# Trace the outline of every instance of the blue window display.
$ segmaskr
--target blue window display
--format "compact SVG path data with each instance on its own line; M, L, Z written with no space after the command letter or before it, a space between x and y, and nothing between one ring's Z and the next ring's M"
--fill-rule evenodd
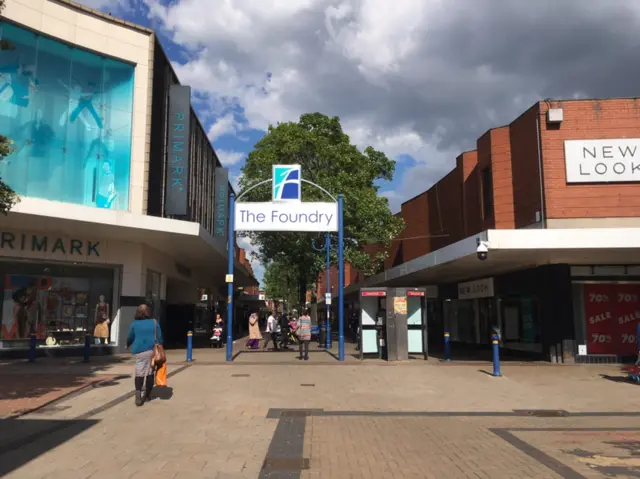
M134 66L71 46L4 22L0 22L0 37L11 45L10 49L0 51L0 132L14 141L15 152L0 162L0 177L21 196L33 197L110 209L128 210L129 202Z

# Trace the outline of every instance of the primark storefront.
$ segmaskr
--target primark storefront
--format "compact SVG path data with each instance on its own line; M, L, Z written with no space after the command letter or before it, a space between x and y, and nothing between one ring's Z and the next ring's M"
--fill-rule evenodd
M214 185L220 199L228 198L228 180L189 103L188 86L186 90L186 143L183 168L184 186L178 193L167 188L168 124L171 85L179 84L153 32L72 4L47 0L34 8L42 10L26 17L17 2L7 0L0 27L0 37L5 48L0 51L0 133L11 139L15 150L0 163L0 176L22 199L6 217L0 217L0 355L25 351L30 334L36 333L41 350L72 350L83 344L86 333L92 335L96 348L122 351L136 305L148 301L163 325L180 320L166 316L171 305L196 305L201 287L211 291L214 302L225 283L227 202L214 206ZM252 285L256 282L244 268L237 264L238 285ZM68 28L51 29L65 20Z

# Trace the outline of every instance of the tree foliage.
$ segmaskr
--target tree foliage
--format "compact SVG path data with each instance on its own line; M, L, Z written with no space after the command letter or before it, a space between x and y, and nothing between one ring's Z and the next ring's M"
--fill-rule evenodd
M298 300L298 272L288 264L280 261L273 261L266 265L264 274L263 283L266 297L270 299L284 300L291 305L295 305Z
M396 163L381 152L369 146L363 152L350 142L350 138L343 131L338 117L331 118L319 113L301 115L299 122L288 122L269 127L267 134L258 142L246 161L239 184L241 190L271 177L273 164L301 164L303 178L322 186L333 195L344 194L345 260L368 275L375 272L380 261L385 258L381 253L373 259L361 250L361 244L378 243L389 246L392 240L403 228L403 220L391 214L387 199L378 195L379 182L392 180ZM251 233L253 241L259 246L258 258L265 264L272 262L290 265L295 272L299 283L305 286L313 283L324 266L324 253L312 249L312 240L317 238L319 248L324 244L323 234L280 232ZM310 185L302 183L303 201L332 201L324 193ZM251 201L270 201L271 189L265 185L252 191L242 200ZM336 263L337 253L335 246L332 250L332 263ZM332 238L332 243L337 245L337 233Z
M4 182L0 176L0 213L6 215L11 208L17 203L18 197L11 187ZM13 143L10 139L1 133L0 134L0 161L2 161L10 154L14 151ZM2 40L4 41L0 41L0 50L6 50L13 49L13 47L9 42ZM4 0L0 0L0 14L5 6Z

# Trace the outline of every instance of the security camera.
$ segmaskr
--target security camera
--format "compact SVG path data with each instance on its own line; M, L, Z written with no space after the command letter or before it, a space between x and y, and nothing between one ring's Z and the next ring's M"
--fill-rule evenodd
M487 246L486 242L480 241L478 241L478 244L476 252L477 253L477 257L480 261L484 261L488 259L488 256L489 250Z

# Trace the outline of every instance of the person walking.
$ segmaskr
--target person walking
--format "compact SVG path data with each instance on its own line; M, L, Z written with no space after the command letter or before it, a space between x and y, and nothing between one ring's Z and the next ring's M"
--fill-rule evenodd
M277 327L277 322L272 312L271 311L267 320L267 327L266 329L267 337L263 346L263 351L267 349L270 341L272 341L274 346L274 350L278 351L277 337L276 333Z
M144 402L151 400L151 394L154 383L154 367L152 363L153 351L156 344L162 345L163 341L162 332L157 320L153 318L151 308L146 304L142 304L138 306L135 314L135 318L130 328L127 340L127 347L131 347L131 351L135 358L135 402L136 406L142 406ZM143 394L143 385L145 389Z
M247 343L247 347L254 350L259 348L259 342L262 338L257 314L254 313L250 315L248 322L249 326L249 339Z
M282 313L279 318L280 330L282 338L282 345L283 349L288 350L289 334L290 330L289 319L288 315L286 313Z
M309 359L308 355L309 345L311 338L311 331L312 327L311 325L310 310L306 308L303 313L300 317L298 321L297 330L297 336L300 341L299 346L300 355L299 359L305 361Z

